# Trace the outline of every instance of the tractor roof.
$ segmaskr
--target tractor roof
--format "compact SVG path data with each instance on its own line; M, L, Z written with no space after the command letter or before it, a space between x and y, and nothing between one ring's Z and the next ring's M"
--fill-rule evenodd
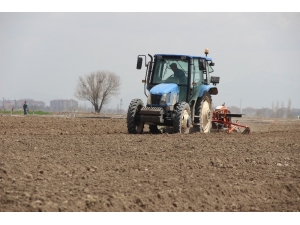
M202 58L206 60L207 61L212 61L212 58L203 56L194 56L190 55L178 54L156 54L153 56L158 56L173 57L179 57L184 56L188 58Z

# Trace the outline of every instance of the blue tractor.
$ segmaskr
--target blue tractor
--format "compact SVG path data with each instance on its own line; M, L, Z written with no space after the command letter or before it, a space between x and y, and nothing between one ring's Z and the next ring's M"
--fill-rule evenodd
M212 100L211 95L218 95L218 90L215 84L219 83L219 77L211 76L214 64L211 57L207 57L209 50L205 49L205 56L180 55L170 54L156 54L154 57L149 54L150 60L148 63L146 55L138 55L137 62L137 69L141 69L143 64L143 58L145 61L146 73L144 83L145 87L144 91L147 98L146 107L142 100L137 98L132 100L129 106L127 114L127 126L129 134L138 134L143 133L144 125L148 124L151 133L161 133L161 127L172 129L174 133L190 133L190 127L195 131L205 133L209 133L212 126Z

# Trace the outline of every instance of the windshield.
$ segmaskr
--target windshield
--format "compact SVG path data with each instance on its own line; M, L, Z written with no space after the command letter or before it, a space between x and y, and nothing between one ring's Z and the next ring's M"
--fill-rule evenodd
M156 84L163 83L176 83L180 85L187 85L188 81L188 60L180 59L182 58L160 58L162 59L157 58L154 70L152 83Z

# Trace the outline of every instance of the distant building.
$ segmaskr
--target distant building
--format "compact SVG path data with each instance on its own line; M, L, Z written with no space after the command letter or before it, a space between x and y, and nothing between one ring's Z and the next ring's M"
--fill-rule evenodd
M249 117L251 117L255 116L256 112L256 109L255 109L251 107L247 107L243 109L242 113Z
M236 113L237 114L241 113L241 109L235 106L231 106L227 107L228 109L228 111L229 109L231 113Z
M24 102L26 101L29 109L32 110L44 110L45 106L45 103L41 101L36 101L32 99L17 99L19 100L13 99L4 99L3 97L3 101L0 102L0 108L6 110L10 110L14 109L15 110L22 109L23 107Z
M69 100L59 99L58 100L54 100L50 101L50 111L55 112L67 112L75 110L77 110L78 106L78 102L72 99Z
M32 99L18 99L20 100L16 100L16 109L22 109L23 107L24 102L26 101L27 104L29 109L32 110L44 110L46 105L45 104L43 101L36 101Z
M13 110L11 109L15 108L15 104L16 100L14 99L6 99L4 97L2 102L1 100L1 106L0 106L2 110Z

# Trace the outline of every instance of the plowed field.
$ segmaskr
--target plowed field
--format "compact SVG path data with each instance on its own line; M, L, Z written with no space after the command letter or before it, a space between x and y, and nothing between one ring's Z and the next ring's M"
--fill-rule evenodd
M146 211L166 212L189 211L205 212L260 211L278 212L285 211L300 211L300 120L244 120L251 130L250 135L218 133L203 134L199 133L184 134L150 134L147 125L143 134L131 135L127 133L126 120L121 118L110 119L98 118L86 118L59 116L0 116L0 208L1 212L62 211L91 211L95 212Z

